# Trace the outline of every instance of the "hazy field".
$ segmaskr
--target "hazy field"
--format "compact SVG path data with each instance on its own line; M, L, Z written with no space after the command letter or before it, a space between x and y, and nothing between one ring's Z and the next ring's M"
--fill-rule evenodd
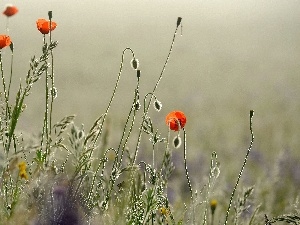
M120 1L91 1L32 0L28 1L10 1L19 7L19 13L10 20L10 35L15 44L14 81L16 82L28 71L28 62L31 56L40 54L42 43L42 37L36 28L35 19L46 17L49 10L53 11L53 20L59 24L53 35L53 39L59 41L59 45L55 50L55 73L58 96L55 102L55 121L66 115L77 114L76 124L84 123L87 129L100 114L104 112L112 91L119 69L122 51L126 47L132 48L140 62L142 96L152 90L161 70L168 51L178 15L183 18L183 35L177 37L171 58L156 95L163 104L163 110L152 118L163 133L167 133L164 118L169 111L176 109L184 111L189 119L186 128L188 135L188 159L198 162L191 170L191 176L197 179L209 170L201 165L208 165L211 151L217 151L224 173L230 172L235 178L249 143L249 109L255 110L254 125L255 142L253 151L250 155L249 168L264 173L268 167L272 171L274 161L282 150L290 150L299 164L300 130L300 80L299 75L300 63L300 6L298 1L221 0L183 1L140 1L136 0ZM125 66L119 90L111 112L112 124L117 132L121 127L129 110L135 83L135 75L130 67L131 56L125 58ZM38 131L42 125L44 108L44 86L41 81L41 86L33 88L34 94L27 99L27 108L17 129L27 132ZM5 20L1 20L1 30L5 32ZM180 151L176 157L182 157ZM253 173L249 170L249 178ZM300 171L299 165L295 170Z

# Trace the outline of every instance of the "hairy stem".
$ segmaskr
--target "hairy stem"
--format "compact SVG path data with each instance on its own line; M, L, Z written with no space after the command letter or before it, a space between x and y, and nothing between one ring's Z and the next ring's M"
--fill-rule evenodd
M232 203L233 199L234 196L238 185L242 175L244 169L250 152L252 148L254 140L254 136L252 126L252 120L254 115L254 111L252 110L250 110L250 127L251 139L250 144L246 153L242 167L240 171L235 185L232 193L230 199L228 207L226 214L225 221L224 225L226 225L228 222L228 218Z

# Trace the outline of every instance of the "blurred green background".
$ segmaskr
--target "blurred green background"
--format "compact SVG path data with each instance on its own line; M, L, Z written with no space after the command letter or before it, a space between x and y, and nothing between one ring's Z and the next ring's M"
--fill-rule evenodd
M140 62L141 76L141 96L152 90L162 68L168 52L178 16L182 17L183 30L178 32L171 58L156 94L164 107L159 114L153 110L149 113L164 137L167 133L164 118L168 112L176 109L186 112L188 120L186 127L188 135L188 161L195 163L191 165L191 177L200 181L202 175L207 175L210 155L212 151L217 151L221 165L221 173L232 173L233 178L237 175L250 140L249 123L249 109L255 110L254 125L255 142L248 167L249 176L271 170L280 152L289 151L299 163L300 129L300 80L299 76L300 66L300 1L292 0L287 1L277 0L262 1L258 0L190 0L184 1L112 0L106 1L98 0L72 1L50 0L32 0L28 1L9 1L19 8L19 13L9 20L10 35L15 45L14 72L15 91L21 76L23 80L27 72L30 57L41 54L42 36L36 28L35 22L39 18L47 18L49 9L53 11L53 20L59 24L53 33L53 39L60 43L54 52L55 80L58 96L55 102L54 122L66 115L77 114L76 124L84 123L87 131L96 118L104 112L112 92L119 69L122 50L131 46ZM131 105L136 78L135 72L130 67L131 54L127 53L121 82L110 114L111 124L115 130L110 139L113 144L118 141L123 124ZM41 80L32 90L32 95L26 100L27 108L22 117L18 129L24 132L39 132L43 123L44 101L44 84ZM176 149L175 158L179 169L183 170L182 152ZM0 20L1 32L5 33L5 16ZM5 49L6 58L5 65L9 69L9 49ZM149 142L149 150L142 148L140 154L151 153L151 146ZM2 1L3 8L8 1Z

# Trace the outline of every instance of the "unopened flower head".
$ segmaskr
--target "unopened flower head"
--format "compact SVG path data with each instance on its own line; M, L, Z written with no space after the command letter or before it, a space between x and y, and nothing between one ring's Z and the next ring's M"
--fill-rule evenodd
M156 99L155 100L153 104L153 105L157 112L158 111L159 112L160 111L162 107L162 103Z
M134 104L134 108L137 112L141 107L141 105L139 100L137 100Z
M135 58L134 57L131 61L131 65L134 70L137 70L139 66L139 60Z
M57 94L58 92L56 87L54 87L50 90L51 96L54 98L52 99L56 99L57 98Z
M178 136L175 136L174 140L173 138L173 144L175 148L179 148L180 147L182 142L180 136L176 135Z

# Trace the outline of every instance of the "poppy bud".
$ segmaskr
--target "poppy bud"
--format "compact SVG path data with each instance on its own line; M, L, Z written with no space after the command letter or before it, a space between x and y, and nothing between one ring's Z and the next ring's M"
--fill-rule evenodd
M252 119L254 115L254 110L250 110L250 131L252 128Z
M140 109L141 105L139 101L140 100L137 100L134 105L134 109L137 111Z
M250 110L250 117L251 119L254 115L254 110Z
M179 148L181 145L181 140L180 136L176 136L173 140L173 144L175 148Z
M177 27L181 24L182 18L183 17L178 17L177 22Z
M57 91L58 92L56 88L54 87L53 87L50 92L52 97L54 98L52 99L56 99L57 95Z
M12 43L11 41L10 46L11 51L13 54L14 46L13 41Z
M48 16L50 21L52 18L52 11L48 11Z
M131 60L131 65L134 70L137 70L139 66L139 62L138 59L134 58Z
M156 99L153 104L155 109L157 109L155 110L159 112L160 111L162 107L162 103Z

